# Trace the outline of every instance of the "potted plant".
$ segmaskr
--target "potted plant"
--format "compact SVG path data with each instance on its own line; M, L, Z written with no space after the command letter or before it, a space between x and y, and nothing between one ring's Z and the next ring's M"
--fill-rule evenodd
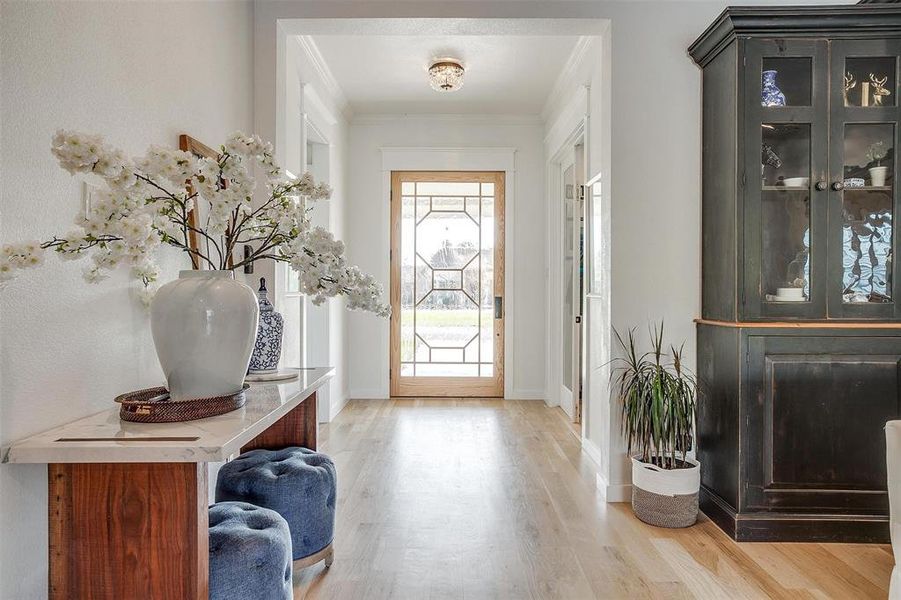
M240 392L257 335L258 305L254 291L234 279L234 270L264 259L288 263L300 276L301 289L317 304L332 296L345 295L348 308L369 311L386 317L391 310L382 303L382 288L372 277L347 264L343 244L321 227L312 227L308 214L313 202L330 197L331 190L307 174L300 178L289 177L274 161L271 145L254 136L231 134L215 159L153 145L143 157L129 158L123 152L106 144L101 136L61 130L53 138L51 149L63 170L92 179L99 185L88 212L77 215L75 228L67 234L40 241L5 244L0 249L0 283L9 280L21 269L39 266L48 250L65 259L91 258L84 277L90 282L101 281L111 269L124 265L143 286L142 298L150 307L151 331L172 400L216 397ZM176 248L189 256L192 269L181 271L178 279L154 290L159 273L153 255L162 245ZM253 249L247 257L235 257L235 249L249 244ZM259 182L266 192L254 195Z
M869 162L867 163L876 165L868 169L871 180L871 185L875 187L880 187L885 186L888 172L888 166L884 166L880 163L887 157L887 151L885 143L882 141L871 144L866 151L866 157Z
M632 463L633 511L640 520L653 525L674 528L691 526L697 521L700 480L699 464L689 453L693 441L697 384L695 377L684 368L681 348L664 349L662 323L651 330L652 349L648 352L639 352L632 329L626 339L614 332L624 355L616 360L611 376L622 404L622 428Z

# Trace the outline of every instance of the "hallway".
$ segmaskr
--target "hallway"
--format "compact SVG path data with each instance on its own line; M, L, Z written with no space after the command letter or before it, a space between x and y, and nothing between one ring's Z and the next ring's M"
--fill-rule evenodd
M703 522L688 530L666 530L648 526L635 519L628 504L605 504L596 496L594 464L585 456L560 411L531 401L421 400L351 401L332 423L321 427L322 448L337 464L339 492L335 563L325 576L320 565L294 575L296 598L562 598L885 598L892 562L890 546L829 544L736 544L702 516Z

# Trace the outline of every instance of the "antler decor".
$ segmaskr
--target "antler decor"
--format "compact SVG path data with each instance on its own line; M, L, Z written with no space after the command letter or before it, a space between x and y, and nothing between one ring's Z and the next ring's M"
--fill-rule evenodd
M848 72L843 76L844 82L844 87L843 91L844 97L844 101L845 105L848 105L848 92L855 87L856 87L857 83L852 73Z
M878 80L874 74L870 73L869 75L870 81L873 86L874 106L882 106L884 97L888 97L891 93L885 86L889 76L884 76Z

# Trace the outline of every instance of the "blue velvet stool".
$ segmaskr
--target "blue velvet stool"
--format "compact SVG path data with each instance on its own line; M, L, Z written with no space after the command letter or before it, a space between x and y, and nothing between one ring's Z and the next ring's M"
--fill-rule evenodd
M291 539L288 524L277 512L240 502L225 502L212 505L209 509L209 600L289 600L293 597L292 580Z
M333 557L332 545L336 508L336 470L329 456L299 447L292 447L279 450L256 449L245 453L221 467L218 474L216 490L216 502L231 501L245 502L276 511L286 520L290 529L294 559L296 568L303 568L325 559L326 568L331 565Z

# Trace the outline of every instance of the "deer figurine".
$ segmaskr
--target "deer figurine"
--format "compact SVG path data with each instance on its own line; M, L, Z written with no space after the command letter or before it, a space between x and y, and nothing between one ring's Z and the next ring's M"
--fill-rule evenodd
M844 88L843 92L844 96L844 102L847 107L848 103L849 103L848 96L849 91L853 89L857 84L852 73L848 72L843 76L844 82Z
M887 75L882 77L881 79L877 79L875 75L871 73L869 76L873 86L874 106L881 106L883 103L883 99L892 93L885 87L885 85L888 79Z

